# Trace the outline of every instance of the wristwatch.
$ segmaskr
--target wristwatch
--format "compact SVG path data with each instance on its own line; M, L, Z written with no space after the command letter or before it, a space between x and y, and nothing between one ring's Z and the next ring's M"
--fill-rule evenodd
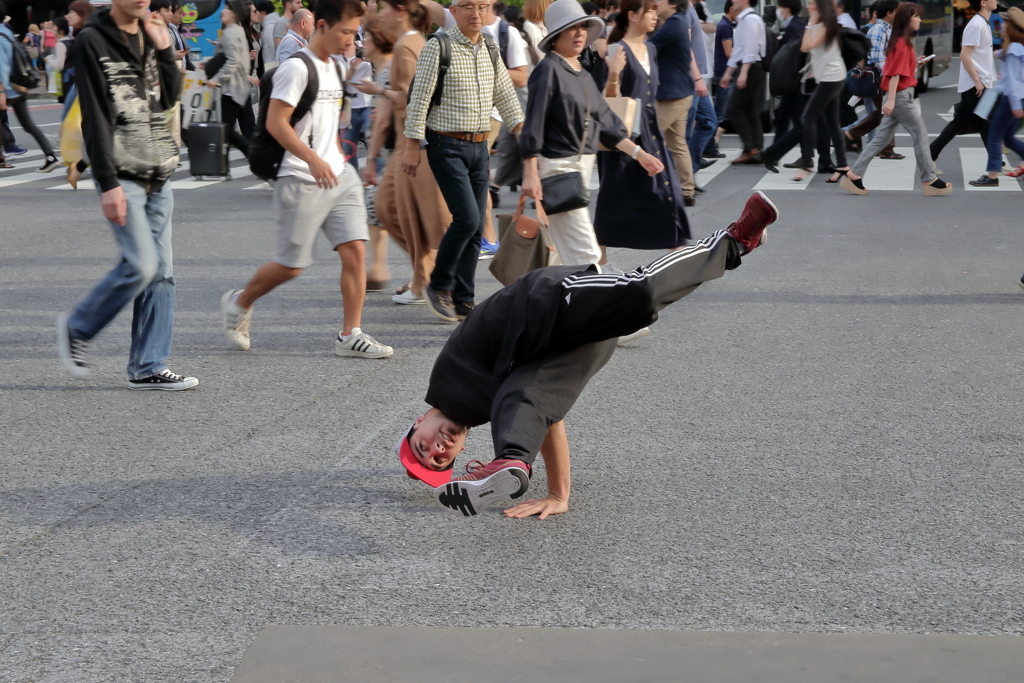
M642 150L640 146L641 145L636 145L634 149L631 154L632 159L636 160Z

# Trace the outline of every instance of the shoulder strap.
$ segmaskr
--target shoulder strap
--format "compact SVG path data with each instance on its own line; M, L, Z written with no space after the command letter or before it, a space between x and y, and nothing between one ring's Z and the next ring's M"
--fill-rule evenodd
M302 95L288 123L293 127L310 112L316 101L319 87L319 78L315 65L309 56L300 52L296 52L287 59L298 58L304 62L307 68L307 83ZM314 146L313 133L313 126L310 125L307 143L310 148Z
M500 57L498 53L498 47L491 36L485 32L481 34L490 56L493 68L497 70Z
M440 31L431 35L428 39L437 39L439 46L438 74L434 92L431 98L431 106L440 105L443 89L444 80L451 64L451 56L450 37L447 33Z
M507 69L508 63L509 31L509 23L503 19L501 19L499 27L499 46L502 60Z
M591 100L590 83L584 82L584 86L587 102L584 124L584 131L581 140L577 161L581 158L584 152L589 133L591 108ZM590 80L589 74L586 80Z

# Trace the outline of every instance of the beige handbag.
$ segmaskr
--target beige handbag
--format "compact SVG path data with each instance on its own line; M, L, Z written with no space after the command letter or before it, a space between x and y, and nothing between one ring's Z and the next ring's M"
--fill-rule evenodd
M638 133L637 116L640 104L638 98L616 97L604 97L610 109L620 118L630 138L634 137ZM613 151L608 148L599 142L599 151Z
M498 216L500 245L496 254L489 266L489 270L502 284L507 286L522 276L534 270L552 265L557 262L557 254L548 234L548 218L541 203L537 203L537 219L523 215L527 196L521 195L515 212L511 215L503 214Z

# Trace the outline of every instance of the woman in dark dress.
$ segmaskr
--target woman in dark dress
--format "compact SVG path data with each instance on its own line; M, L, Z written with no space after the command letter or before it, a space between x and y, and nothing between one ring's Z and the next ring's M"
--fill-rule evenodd
M638 99L639 136L633 140L664 163L664 170L653 177L628 155L616 151L598 152L598 162L601 184L596 207L595 230L599 243L604 246L638 249L671 249L683 246L691 235L686 217L677 174L657 123L654 95L658 87L658 73L655 47L643 39L654 29L657 21L655 0L623 0L611 35L606 60L607 78L603 95L607 97L624 97Z

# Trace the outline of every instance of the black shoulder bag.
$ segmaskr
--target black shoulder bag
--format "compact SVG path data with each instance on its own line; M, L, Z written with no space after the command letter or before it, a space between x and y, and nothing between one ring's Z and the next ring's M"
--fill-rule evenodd
M548 215L558 214L589 206L590 198L590 193L588 185L579 170L573 170L552 175L541 179L542 197L542 206ZM584 82L584 87L587 99L584 127L578 154L576 159L578 164L584 152L589 132L591 107L591 99L589 85Z

